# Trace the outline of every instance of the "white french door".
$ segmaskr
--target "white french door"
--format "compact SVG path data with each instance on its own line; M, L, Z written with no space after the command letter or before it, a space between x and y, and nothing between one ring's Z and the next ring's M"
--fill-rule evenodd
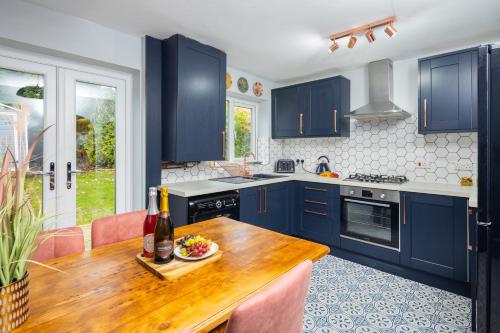
M41 209L47 218L47 227L61 227L87 224L97 218L128 210L127 183L127 147L126 127L127 117L126 80L99 73L91 73L7 57L0 56L0 151L2 158L7 146L15 155L16 159L21 161L28 147L42 129L49 128L35 151L31 160L26 185L32 199L35 209Z

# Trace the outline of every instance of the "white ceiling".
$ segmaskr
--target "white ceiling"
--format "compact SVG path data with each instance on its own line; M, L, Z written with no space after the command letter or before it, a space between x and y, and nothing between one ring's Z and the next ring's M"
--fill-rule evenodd
M26 0L29 2L86 19L137 36L149 35L159 38L165 38L175 33L180 33L221 49L227 53L229 65L275 81L285 81L318 73L352 67L383 58L399 59L413 57L444 50L469 46L484 42L500 41L500 1L496 0L280 0L176 0L105 0L70 1L66 0ZM395 25L399 33L391 39L384 34L382 28L376 31L377 42L369 45L364 38L360 38L355 48L350 50L345 47L347 40L339 41L342 47L333 54L327 53L328 35L395 14L399 18Z

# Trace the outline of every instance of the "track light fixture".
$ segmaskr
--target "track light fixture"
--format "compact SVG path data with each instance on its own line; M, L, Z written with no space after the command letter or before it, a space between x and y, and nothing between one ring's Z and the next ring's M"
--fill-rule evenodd
M370 28L369 30L365 32L365 36L367 39L369 43L373 43L374 42L376 38L375 39L375 35L372 29Z
M332 53L339 48L339 47L338 43L334 40L333 39L333 43L329 48L329 52Z
M348 48L353 48L355 45L357 41L357 37L355 35L351 35L351 36L348 43Z
M397 32L393 24L396 20L396 16L392 16L384 19L379 20L345 31L331 35L330 39L333 43L329 48L330 52L333 52L339 48L339 44L335 41L341 38L349 37L347 47L353 49L358 39L356 35L363 33L367 39L369 43L373 43L376 39L373 29L380 27L385 26L384 32L390 37L393 37Z
M384 30L384 31L389 37L393 37L397 32L397 31L392 24L391 22Z

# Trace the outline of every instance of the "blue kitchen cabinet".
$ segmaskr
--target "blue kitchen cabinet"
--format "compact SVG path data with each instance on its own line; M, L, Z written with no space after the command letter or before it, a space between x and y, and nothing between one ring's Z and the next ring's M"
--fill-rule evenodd
M241 189L240 192L240 220L254 225L274 231L286 234L290 234L290 221L291 217L290 210L290 200L291 196L290 189L291 188L288 182L280 183Z
M340 246L340 189L338 185L325 184L305 182L298 182L296 185L296 212L297 216L293 230L294 235L332 246Z
M350 135L350 129L349 118L344 117L350 110L350 82L345 78L340 76L329 79L314 81L308 85L307 103L309 107L308 117L306 120L305 135L309 137L325 137L334 136L332 137L342 136L346 137Z
M273 138L282 138L305 137L305 127L304 129L306 113L306 89L301 86L293 86L276 89L273 89L271 93L272 97L272 134Z
M163 93L162 108L162 160L167 161L182 162L219 160L223 159L225 135L225 110L226 90L225 86L226 64L226 54L217 49L180 35L175 35L163 41L162 53L163 63L162 69L163 73L162 86Z
M350 121L345 116L350 110L350 81L342 76L338 76L330 78L284 87L272 90L272 134L273 138L329 137L346 136L350 136Z
M478 49L470 49L427 58L419 59L419 125L419 133L424 134L432 133L465 132L477 131L477 73Z
M467 264L468 258L467 199L463 198L416 193L402 193L403 216L401 224L401 264L411 268L455 280L464 282L468 280Z

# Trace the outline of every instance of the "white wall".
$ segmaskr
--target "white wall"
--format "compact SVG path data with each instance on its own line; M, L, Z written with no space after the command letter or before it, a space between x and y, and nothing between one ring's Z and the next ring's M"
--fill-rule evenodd
M251 74L232 67L230 65L230 59L228 58L229 65L226 71L232 75L233 84L227 92L229 96L245 100L256 102L259 104L258 117L258 137L271 137L271 90L280 86L280 84ZM244 77L248 80L249 88L246 93L241 93L238 89L237 82L240 77ZM258 81L263 84L264 90L262 96L258 97L255 96L252 89L253 84Z
M141 70L141 39L76 17L67 15L20 1L0 0L0 38L5 40L2 42L13 41L23 43L53 51L107 63L137 70Z

